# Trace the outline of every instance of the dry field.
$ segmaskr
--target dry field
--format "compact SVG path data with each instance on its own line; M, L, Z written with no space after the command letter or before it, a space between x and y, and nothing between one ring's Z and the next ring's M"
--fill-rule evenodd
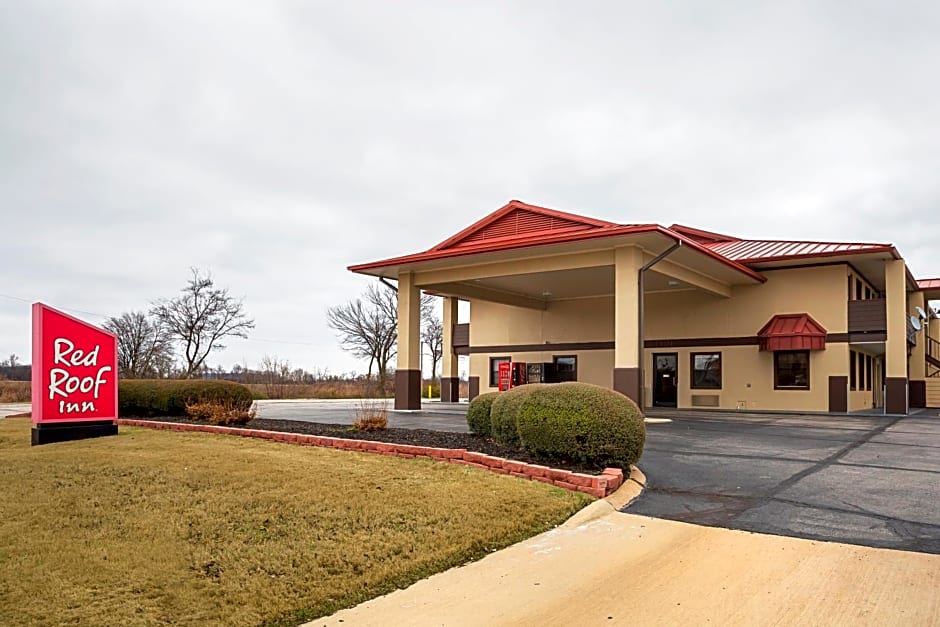
M80 624L85 625L293 625L385 593L439 571L472 560L560 523L590 499L552 487L455 465L287 445L229 436L173 433L123 427L117 437L29 447L29 420L0 418L0 625Z
M31 383L28 381L10 381L0 380L0 403L21 403L30 402L31 396Z

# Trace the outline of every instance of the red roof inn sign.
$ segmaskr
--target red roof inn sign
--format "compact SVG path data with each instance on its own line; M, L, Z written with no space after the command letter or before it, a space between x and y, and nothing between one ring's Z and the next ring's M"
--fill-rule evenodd
M113 334L40 303L32 305L32 396L33 444L41 444L117 433L117 337Z

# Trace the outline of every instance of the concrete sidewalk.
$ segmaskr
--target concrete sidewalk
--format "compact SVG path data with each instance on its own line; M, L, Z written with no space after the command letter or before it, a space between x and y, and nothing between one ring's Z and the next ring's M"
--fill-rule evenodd
M366 625L665 625L688 624L745 625L765 624L784 625L940 625L940 556L821 542L699 526L615 512L611 512L585 524L569 524L493 554L477 562L441 573L404 589L312 622L308 626Z
M31 403L2 403L0 406L0 418L3 418L7 416L31 411Z

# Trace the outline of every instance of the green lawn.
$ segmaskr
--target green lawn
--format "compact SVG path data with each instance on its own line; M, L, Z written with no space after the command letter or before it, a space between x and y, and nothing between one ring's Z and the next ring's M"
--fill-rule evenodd
M233 625L296 624L355 604L515 542L562 522L591 498L546 485L449 464L288 445L237 437L155 431L122 427L119 437L29 447L29 420L0 418L0 625L55 624L110 625Z

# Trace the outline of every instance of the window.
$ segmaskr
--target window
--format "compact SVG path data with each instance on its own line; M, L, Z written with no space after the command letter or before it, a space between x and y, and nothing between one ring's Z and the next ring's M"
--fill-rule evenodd
M577 356L554 356L553 361L555 366L557 382L577 381Z
M850 351L850 362L849 366L850 384L850 391L856 391L858 388L857 380L858 382L857 372L858 354L854 351Z
M774 353L774 389L794 389L809 390L809 351L779 351Z
M858 390L863 391L868 390L865 386L866 374L866 369L865 355L862 353L856 353L856 356L858 364L858 372L857 376L858 386Z
M865 382L866 390L870 391L873 389L872 386L873 374L872 376L873 364L873 359L871 355L865 355L865 362L866 366L865 373Z
M860 279L856 278L856 283L855 300L863 300L863 284Z
M691 388L696 389L721 389L722 385L721 356L721 352L716 353L691 353L691 367L692 375Z
M511 362L511 357L490 357L490 374L489 387L498 387L498 371L500 363L507 363Z

